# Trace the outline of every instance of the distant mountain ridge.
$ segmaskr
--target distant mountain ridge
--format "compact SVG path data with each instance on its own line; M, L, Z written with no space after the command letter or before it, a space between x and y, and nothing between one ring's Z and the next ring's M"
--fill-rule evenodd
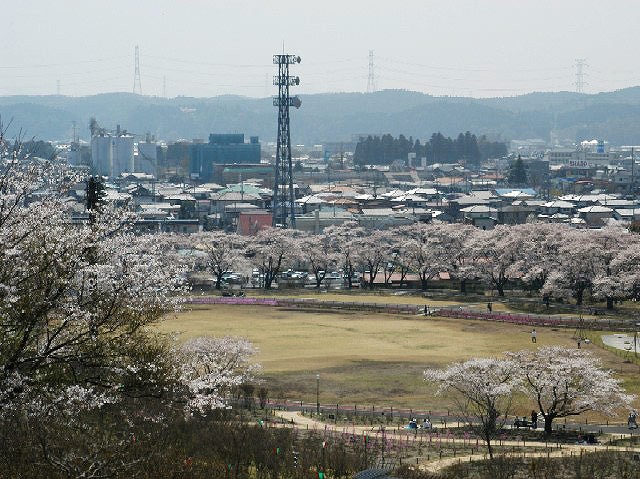
M292 143L308 145L325 141L348 141L356 134L399 134L424 139L439 131L450 137L464 131L487 135L493 139L550 138L551 130L558 138L579 141L584 139L603 138L614 144L640 144L640 86L596 94L581 94L569 92L535 93L512 97L479 99L460 97L440 97L404 90L386 90L373 93L334 93L301 95L302 107L292 111ZM259 99L236 96L205 98L180 97L168 99L123 93L110 93L84 97L46 96L0 96L0 115L5 125L11 120L13 126L8 133L15 135L20 127L26 136L46 140L70 140L72 136L72 121L76 122L81 139L89 140L88 120L94 116L102 127L115 129L116 125L141 136L147 132L166 140L205 138L212 132L240 132L250 135L258 135L264 141L274 141L277 129L277 113L270 98Z

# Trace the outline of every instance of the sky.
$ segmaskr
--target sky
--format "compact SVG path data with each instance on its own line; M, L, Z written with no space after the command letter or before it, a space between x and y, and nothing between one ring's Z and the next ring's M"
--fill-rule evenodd
M139 47L140 82L143 95L211 97L227 93L261 98L274 95L272 55L284 51L301 56L303 62L290 68L302 83L291 91L300 94L368 91L369 52L373 50L373 76L375 89L405 89L437 95L481 97L512 96L535 91L576 91L576 60L584 59L583 92L590 93L613 90L640 84L640 74L634 62L640 3L630 0L393 0L326 0L309 2L305 0L114 0L100 2L84 0L23 0L2 4L2 48L0 58L0 95L53 94L80 96L116 91L132 92L134 86L135 46Z

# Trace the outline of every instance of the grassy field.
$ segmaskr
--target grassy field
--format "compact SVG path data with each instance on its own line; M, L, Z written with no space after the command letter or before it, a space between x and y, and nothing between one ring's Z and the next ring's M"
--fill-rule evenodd
M529 329L523 326L500 323L364 313L349 311L316 311L254 306L208 305L197 306L161 323L160 329L165 332L180 332L182 339L204 335L235 335L248 337L260 350L256 361L261 362L271 396L315 402L316 373L321 373L321 402L328 403L389 405L435 409L448 406L446 401L432 398L427 386L422 380L422 372L425 368L442 366L451 362L477 356L488 356L531 347ZM555 344L573 347L572 331L545 329L538 329L538 345ZM618 359L612 354L610 360L614 362Z
M354 303L401 304L413 304L423 306L427 305L431 307L446 307L459 306L481 308L484 312L488 301L492 302L493 311L511 311L509 306L499 301L499 298L488 296L480 302L475 295L475 300L466 301L461 297L455 299L447 298L434 298L424 297L420 295L390 294L388 290L370 291L366 290L348 291L320 291L305 289L288 289L286 290L273 290L266 292L262 290L246 290L247 296L272 298L282 297L305 298L328 301L334 301Z

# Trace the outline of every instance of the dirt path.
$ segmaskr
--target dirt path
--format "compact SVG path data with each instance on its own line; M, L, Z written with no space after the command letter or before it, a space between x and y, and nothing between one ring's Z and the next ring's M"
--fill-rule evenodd
M526 450L515 453L505 453L509 456L520 457L524 455L528 457L560 457L575 454L594 452L605 449L611 451L640 452L640 447L562 444L560 449L547 452L527 452L526 448L546 448L548 444L541 441L519 441L509 440L507 441L499 441L500 447L518 447ZM333 431L337 432L346 431L353 434L379 433L378 429L367 426L351 426L339 427L319 421L309 417L303 416L294 411L275 411L275 415L285 420L290 424L311 429ZM486 459L486 454L474 454L450 458L438 459L419 465L419 469L435 472L452 465L459 463ZM397 431L392 428L385 431L387 439L404 440L411 434L407 431ZM449 444L469 444L468 440L453 438L446 438L440 437L437 442Z

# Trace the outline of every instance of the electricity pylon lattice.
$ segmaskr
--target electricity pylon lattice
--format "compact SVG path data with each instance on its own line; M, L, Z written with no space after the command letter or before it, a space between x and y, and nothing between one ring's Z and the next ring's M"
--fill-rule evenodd
M585 59L576 59L575 63L576 71L576 76L575 85L577 93L584 93L584 87L588 84L585 80L586 73L585 72L585 68L588 66Z
M272 203L272 225L290 228L296 228L295 213L295 200L291 151L289 106L300 108L301 100L296 96L290 98L289 87L299 85L300 81L299 77L289 75L289 65L301 62L301 57L294 55L282 54L273 56L273 63L278 65L278 75L274 77L274 85L278 85L278 96L273 98L273 105L278 107L278 122L277 145L275 164L274 191Z
M369 49L369 61L368 72L367 89L367 93L372 93L376 91L375 77L374 72L374 51Z
M142 94L140 74L139 59L139 48L136 44L135 51L135 64L134 77L133 94Z

